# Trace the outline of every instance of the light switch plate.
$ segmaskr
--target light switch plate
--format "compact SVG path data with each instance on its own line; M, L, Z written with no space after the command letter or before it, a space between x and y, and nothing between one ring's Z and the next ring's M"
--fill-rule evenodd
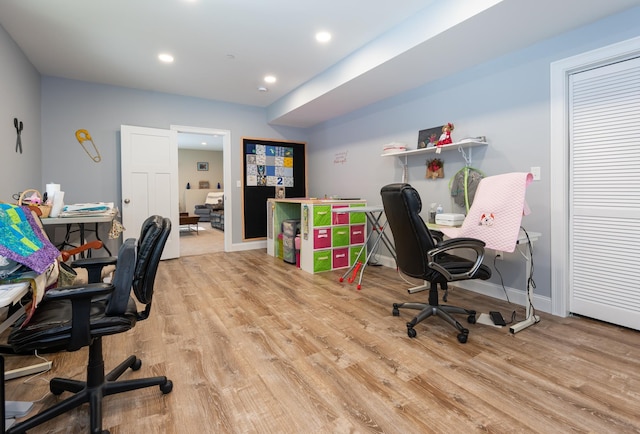
M531 167L531 168L530 172L532 173L534 182L535 181L539 181L541 178L541 168L538 166L534 167Z

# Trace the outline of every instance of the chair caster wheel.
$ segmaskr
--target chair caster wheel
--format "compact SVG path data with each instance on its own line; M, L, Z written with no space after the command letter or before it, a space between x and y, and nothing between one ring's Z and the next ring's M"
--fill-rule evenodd
M399 316L400 314L399 309L397 304L394 304L393 306L392 315L395 316Z
M173 384L171 380L167 380L163 385L160 385L160 390L161 390L163 394L167 394L171 392L173 388Z
M137 358L136 358L134 362L131 366L131 369L134 371L136 371L140 369L142 365L142 363L141 359Z
M407 332L408 337L413 338L415 338L417 336L417 332L413 328L409 328L408 327Z
M468 316L467 320L469 324L475 324L476 322L476 315L474 314Z
M466 343L468 339L468 330L465 329L465 330L457 335L457 338L460 343Z

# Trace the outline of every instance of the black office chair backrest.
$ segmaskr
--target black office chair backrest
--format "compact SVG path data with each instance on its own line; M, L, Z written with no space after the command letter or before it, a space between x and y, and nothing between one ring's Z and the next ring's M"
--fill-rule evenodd
M120 248L118 254L118 265L114 273L112 283L114 287L114 291L110 294L108 303L105 310L105 315L112 316L122 315L126 310L130 297L133 278L136 266L136 240L132 238L126 240Z
M157 270L163 250L171 230L171 223L170 219L157 216L150 216L144 223L141 232L141 237L138 241L138 258L133 283L133 287L134 293L139 302L149 307L152 301L155 278ZM146 311L148 315L148 309Z
M395 183L382 187L381 193L384 210L394 241L398 267L404 273L412 277L423 278L431 272L428 265L426 252L435 247L432 235L420 215L422 204L419 194L411 185L404 183Z

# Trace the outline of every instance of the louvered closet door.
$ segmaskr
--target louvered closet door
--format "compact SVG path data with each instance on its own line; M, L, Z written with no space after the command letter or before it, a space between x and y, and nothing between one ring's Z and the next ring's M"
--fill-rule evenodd
M572 75L570 79L570 218L569 229L570 251L570 312L640 330L640 59L637 58Z

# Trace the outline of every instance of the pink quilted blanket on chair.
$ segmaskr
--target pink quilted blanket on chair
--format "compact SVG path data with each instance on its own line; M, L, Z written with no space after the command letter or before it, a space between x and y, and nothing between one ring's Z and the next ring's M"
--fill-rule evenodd
M440 228L445 235L451 238L466 237L475 238L485 242L487 248L501 251L510 252L514 251L519 234L522 216L531 213L525 201L526 188L533 180L532 173L519 173L519 172L493 176L482 179L477 189L473 203L461 227L457 228Z

